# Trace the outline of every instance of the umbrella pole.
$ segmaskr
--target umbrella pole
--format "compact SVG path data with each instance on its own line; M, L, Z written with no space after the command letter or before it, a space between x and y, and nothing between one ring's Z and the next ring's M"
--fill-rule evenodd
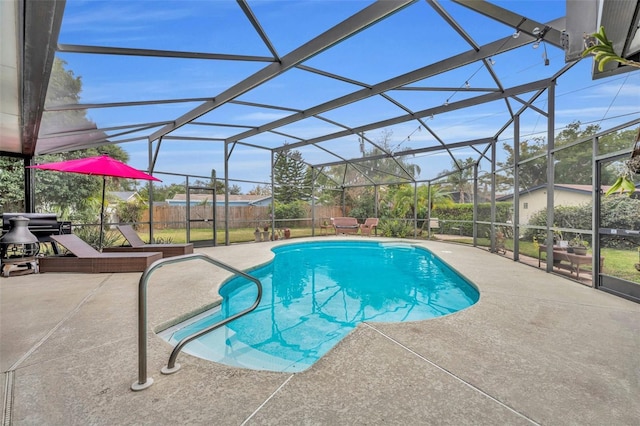
M105 196L106 184L106 176L103 176L102 200L101 206L100 223L99 245L98 250L102 252L103 238L103 233L104 211Z

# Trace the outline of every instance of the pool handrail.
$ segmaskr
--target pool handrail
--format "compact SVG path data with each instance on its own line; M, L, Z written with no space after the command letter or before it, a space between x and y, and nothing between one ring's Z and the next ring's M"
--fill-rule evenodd
M254 282L258 289L256 301L248 308L224 320L181 340L172 351L168 365L161 370L163 374L170 374L176 372L180 367L179 363L176 367L175 361L180 351L187 343L232 321L254 310L260 302L262 297L262 285L258 279L244 272L202 253L194 253L160 259L151 264L143 273L139 281L138 296L138 346L139 350L138 365L138 381L133 383L131 387L133 391L143 390L153 385L153 379L147 376L147 314L146 291L149 278L154 271L166 265L194 260L203 260L214 265Z

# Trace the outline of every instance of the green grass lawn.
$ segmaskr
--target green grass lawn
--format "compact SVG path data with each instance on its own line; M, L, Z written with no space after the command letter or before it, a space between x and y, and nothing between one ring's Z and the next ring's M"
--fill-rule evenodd
M640 273L636 270L634 265L640 262L639 256L637 250L625 250L609 248L604 248L601 253L604 258L604 262L603 273L640 284ZM520 241L519 246L521 256L522 255L538 259L538 248L533 242L525 241ZM472 244L473 242L472 237L462 237L458 239L450 240L457 243ZM477 242L479 246L486 247L490 247L490 240L487 238L478 238ZM505 248L510 251L513 251L513 240L507 239L505 242ZM580 270L591 271L591 265L583 265ZM541 253L541 260L546 261L546 253ZM587 254L593 254L590 250Z
M627 250L608 248L602 248L601 253L604 258L603 271L606 274L634 282L640 283L640 273L636 270L634 265L640 262L637 250ZM520 254L538 259L538 247L532 242L524 241L520 241L519 247L520 249ZM491 242L487 239L478 239L478 244L484 246L488 247ZM505 243L506 250L513 250L513 240L506 240ZM581 266L581 270L589 271L593 270L590 265ZM546 260L546 253L541 254L541 260ZM591 250L587 253L592 254Z
M635 269L634 265L640 262L637 250L624 250L605 248L607 249L602 249L602 256L605 258L604 263L604 267L605 273L634 282L640 283L640 272Z

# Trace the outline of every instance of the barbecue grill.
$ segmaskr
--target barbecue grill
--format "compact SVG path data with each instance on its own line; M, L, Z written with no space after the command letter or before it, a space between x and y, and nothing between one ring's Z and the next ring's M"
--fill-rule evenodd
M58 254L58 248L55 242L49 237L52 235L67 234L71 234L71 222L65 221L59 221L56 214L46 213L2 213L3 222L2 229L2 234L5 235L11 228L11 218L22 217L29 219L28 226L29 231L37 238L40 243L50 243L55 254Z

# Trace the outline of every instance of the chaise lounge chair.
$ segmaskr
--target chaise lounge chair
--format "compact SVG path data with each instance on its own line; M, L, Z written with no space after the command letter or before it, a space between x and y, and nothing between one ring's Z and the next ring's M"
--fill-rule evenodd
M164 257L170 257L193 253L194 248L193 243L159 244L146 244L139 236L133 227L129 225L120 225L116 227L122 234L131 246L109 247L103 249L103 252L161 252Z
M371 232L377 230L377 228L379 220L378 218L367 218L364 223L360 225L361 235L364 236L364 235L371 236Z
M51 238L71 252L74 256L50 256L38 258L40 272L69 272L92 273L135 272L142 272L155 261L162 259L162 253L158 252L100 253L87 243L74 234L52 235Z

